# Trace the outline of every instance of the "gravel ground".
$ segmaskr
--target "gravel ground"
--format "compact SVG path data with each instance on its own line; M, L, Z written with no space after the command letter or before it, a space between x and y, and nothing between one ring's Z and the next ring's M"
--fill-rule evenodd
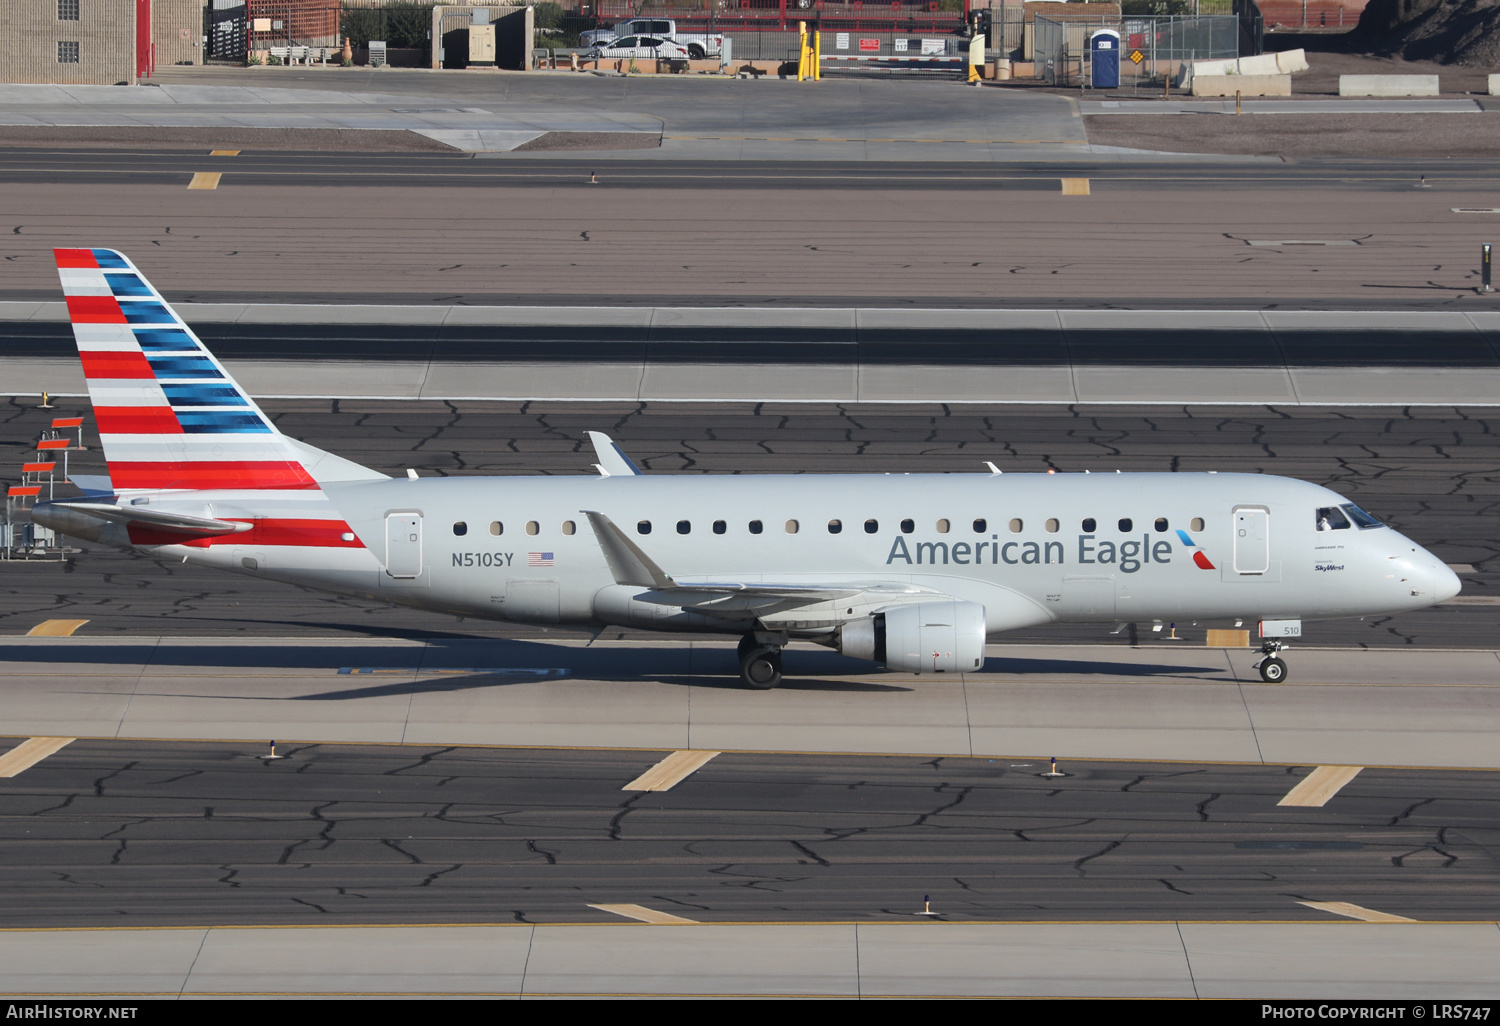
M1500 112L1464 114L1276 114L1235 116L1231 114L1141 114L1090 116L1083 118L1090 143L1180 153L1240 154L1289 158L1324 157L1361 157L1403 159L1431 158L1436 168L1444 159L1500 157Z

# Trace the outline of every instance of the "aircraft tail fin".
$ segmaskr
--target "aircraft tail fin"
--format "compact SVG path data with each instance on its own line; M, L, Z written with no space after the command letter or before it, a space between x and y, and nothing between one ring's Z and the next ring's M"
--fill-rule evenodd
M55 257L113 486L118 491L172 489L316 489L320 479L381 478L385 476L285 437L123 253L108 249L55 249ZM317 474L320 466L334 477Z

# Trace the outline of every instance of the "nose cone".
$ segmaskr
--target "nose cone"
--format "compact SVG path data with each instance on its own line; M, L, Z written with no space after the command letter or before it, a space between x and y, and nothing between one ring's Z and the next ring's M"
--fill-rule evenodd
M1461 589L1461 583L1456 573L1444 564L1435 561L1433 576L1433 582L1434 602L1442 602L1457 596Z

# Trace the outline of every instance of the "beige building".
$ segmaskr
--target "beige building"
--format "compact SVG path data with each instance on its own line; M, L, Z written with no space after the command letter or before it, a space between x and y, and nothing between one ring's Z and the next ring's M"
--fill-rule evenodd
M112 84L131 83L155 66L186 62L202 64L204 0L0 0L0 83ZM144 24L138 40L138 16L144 16Z

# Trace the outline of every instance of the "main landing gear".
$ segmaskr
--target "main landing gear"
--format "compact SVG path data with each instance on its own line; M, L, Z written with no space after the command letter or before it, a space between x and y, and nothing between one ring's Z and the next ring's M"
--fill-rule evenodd
M1259 671L1262 680L1267 683L1276 684L1283 683L1287 675L1287 666L1284 660L1276 654L1282 649L1282 645L1279 641L1265 640L1261 648L1262 658L1255 664Z
M782 679L782 643L762 639L777 637L772 635L749 633L742 638L738 646L740 680L750 689L767 690L777 687Z

